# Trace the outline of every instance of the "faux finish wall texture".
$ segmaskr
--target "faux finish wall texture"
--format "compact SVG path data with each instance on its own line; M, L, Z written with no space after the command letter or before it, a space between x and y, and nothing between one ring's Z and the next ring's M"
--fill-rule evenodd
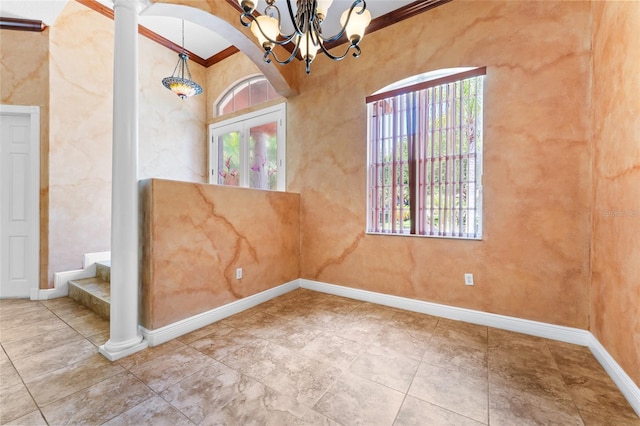
M1 45L0 52L0 103L9 105L40 106L40 163L40 283L42 288L47 288L48 258L49 248L48 235L49 213L48 203L49 199L49 172L48 168L49 136L49 48L50 28L42 32L28 32L9 30L0 30Z
M299 277L299 208L300 198L299 194L197 184L153 179L143 182L143 200L144 208L143 231L142 304L141 308L142 326L152 330L158 328L294 280ZM236 268L242 268L243 279L236 279Z
M113 21L76 2L69 2L51 29L50 63L51 130L49 164L50 176L49 281L55 272L80 269L83 253L108 251L110 247L111 169L113 105L113 77L114 25ZM170 75L178 59L178 55L139 35L139 136L139 176L164 178L204 183L206 174L206 94L183 101L161 85L162 78ZM204 84L204 68L194 63L190 63L193 79Z
M592 261L591 314L591 331L640 387L640 57L637 53L638 40L640 40L640 2L593 2L593 9L593 179L594 183Z
M333 63L320 56L312 65L312 73L301 80L300 95L288 101L288 190L301 193L302 277L395 295L585 329L589 327L590 166L590 4L586 2L512 2L456 1L364 37L361 57ZM395 81L431 70L461 66L487 66L484 99L484 235L481 241L366 235L366 96ZM464 286L463 273L474 273L475 287Z

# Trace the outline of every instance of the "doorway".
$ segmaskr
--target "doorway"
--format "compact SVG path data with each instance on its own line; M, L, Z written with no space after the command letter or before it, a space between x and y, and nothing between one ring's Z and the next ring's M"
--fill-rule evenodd
M18 297L38 299L39 261L39 227L40 211L39 207L40 165L40 108L36 106L24 106L0 105L0 298Z

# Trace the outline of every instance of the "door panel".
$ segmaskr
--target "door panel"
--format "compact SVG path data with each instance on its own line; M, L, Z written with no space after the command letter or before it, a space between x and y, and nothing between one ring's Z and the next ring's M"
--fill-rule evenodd
M0 297L29 297L32 289L38 289L39 263L39 175L39 113L34 115L30 107L13 107L26 109L25 113L6 113L4 105L0 117L0 289Z

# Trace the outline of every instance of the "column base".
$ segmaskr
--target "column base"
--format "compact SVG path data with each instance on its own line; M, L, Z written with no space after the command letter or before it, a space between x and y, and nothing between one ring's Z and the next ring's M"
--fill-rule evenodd
M148 342L141 337L143 336L138 336L138 337L128 342L117 344L113 344L110 339L103 345L99 346L98 350L104 357L111 361L115 361L142 350L148 347Z

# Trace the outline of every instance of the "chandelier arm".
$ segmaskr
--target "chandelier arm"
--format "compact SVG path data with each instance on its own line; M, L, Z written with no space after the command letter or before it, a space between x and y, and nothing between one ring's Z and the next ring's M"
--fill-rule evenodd
M361 15L366 9L366 0L355 0L351 6L345 22L340 31L334 35L326 38L320 33L319 34L322 39L323 43L330 43L336 41L342 37L346 31L348 25L355 8L359 6L362 2L362 9L354 13Z
M242 13L240 16L240 23L245 27L250 27L253 21L255 21L255 17L253 15L245 13ZM244 18L245 18L249 19L245 22Z
M277 56L275 52L273 50L269 50L265 52L264 58L265 62L270 63L272 59L277 63L281 65L285 65L288 64L294 60L299 50L299 43L296 43L296 47L288 58L284 60L280 60Z
M342 55L337 55L337 56L332 54L325 48L323 44L320 44L320 47L324 54L330 58L331 59L337 61L342 59L346 57L349 52L352 48L356 50L353 54L354 57L358 57L361 53L361 49L357 45L351 44L348 46Z

